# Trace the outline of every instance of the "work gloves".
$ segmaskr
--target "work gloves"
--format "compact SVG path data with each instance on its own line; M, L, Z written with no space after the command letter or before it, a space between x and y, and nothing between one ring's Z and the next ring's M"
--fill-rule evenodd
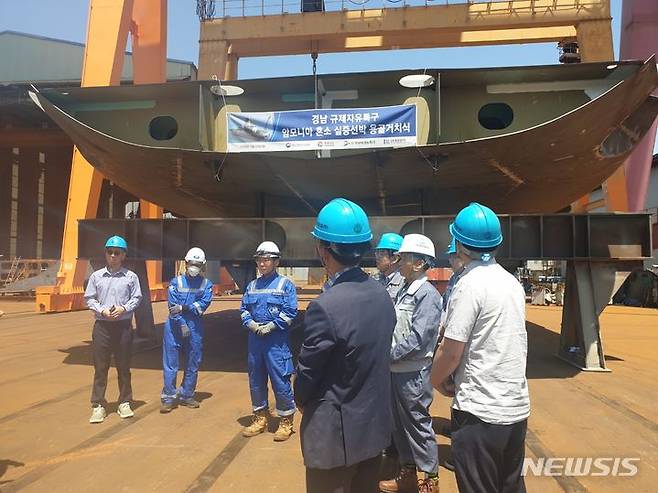
M178 304L174 304L169 307L169 312L170 316L175 316L179 314L184 311L188 307ZM182 337L185 338L189 337L190 333L190 329L188 325L182 322L180 326Z
M171 316L174 316L179 314L182 312L193 312L194 310L194 306L192 305L183 305L177 304L169 307L169 312Z
M258 334L259 328L260 330L260 325L256 322L254 320L250 320L247 325L247 327L248 329L256 334Z
M264 336L276 329L276 325L274 322L262 323L260 324L252 320L250 320L247 325L247 328L256 334L260 336Z
M276 324L273 322L267 322L269 323L259 324L259 328L257 332L256 333L261 336L265 336L271 332L276 328Z

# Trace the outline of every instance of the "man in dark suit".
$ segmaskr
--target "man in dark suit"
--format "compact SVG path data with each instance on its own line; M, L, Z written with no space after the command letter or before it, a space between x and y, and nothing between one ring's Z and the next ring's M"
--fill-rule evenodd
M392 334L396 321L395 312L389 296L383 286L358 267L362 257L369 249L372 235L366 214L358 205L345 199L334 199L321 210L313 234L316 239L316 251L330 277L319 297L309 304L305 318L304 341L299 357L295 385L295 399L299 410L303 413L301 425L301 443L306 471L306 484L308 493L366 493L378 491L379 458L381 451L389 445L392 422L390 406L390 376L389 359Z

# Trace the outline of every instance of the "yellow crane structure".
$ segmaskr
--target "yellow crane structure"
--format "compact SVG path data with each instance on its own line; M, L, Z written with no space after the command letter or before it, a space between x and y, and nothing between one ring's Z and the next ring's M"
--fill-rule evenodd
M132 38L134 84L166 82L167 0L90 0L87 35L81 83L82 87L119 85L129 32ZM103 177L100 172L91 166L78 151L74 148L64 230L60 267L57 276L56 285L36 288L36 309L40 312L58 312L84 308L83 289L88 262L78 260L78 220L96 217ZM149 261L146 268L153 298L157 299L163 296L160 262ZM141 218L162 218L163 208L145 201L140 201Z
M515 0L467 1L456 3L436 1L417 6L293 13L281 11L277 13L265 9L268 0L261 0L261 15L241 15L203 20L201 26L199 61L199 78L237 79L239 59L244 57L339 52L546 42L577 41L582 61L613 61L610 0ZM116 85L119 81L128 35L132 36L134 84L164 82L166 78L167 0L90 0L87 39L82 78L82 87ZM56 285L37 288L37 312L64 311L83 307L83 285L88 263L77 260L78 236L77 221L96 217L102 177L76 150L73 159L60 266ZM606 199L609 210L627 210L626 184L623 167L606 182ZM151 261L146 267L153 300L163 295L160 263ZM162 207L141 200L141 218L162 218ZM246 0L225 0L219 10L221 15L227 6L242 5L243 13ZM586 199L575 207L586 206Z
M443 3L439 0L422 5L384 8L317 12L270 14L264 3L262 11L265 15L229 16L206 20L201 25L199 60L199 78L210 78L211 74L227 80L236 79L239 59L245 57L359 51L511 44L572 40L578 42L583 61L607 61L613 59L610 5L609 0L514 0L464 1L460 3ZM224 0L224 5L236 4L230 0Z

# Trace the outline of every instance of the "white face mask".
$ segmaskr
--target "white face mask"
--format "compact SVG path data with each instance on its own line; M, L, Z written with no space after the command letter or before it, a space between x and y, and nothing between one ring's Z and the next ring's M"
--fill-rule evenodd
M187 267L187 272L191 277L195 277L200 274L201 269L200 267L192 265Z

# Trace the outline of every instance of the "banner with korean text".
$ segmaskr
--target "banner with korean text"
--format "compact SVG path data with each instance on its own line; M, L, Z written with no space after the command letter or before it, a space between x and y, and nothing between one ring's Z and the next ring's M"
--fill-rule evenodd
M324 109L284 111L278 112L231 112L227 113L228 145L227 152L260 152L368 148L404 147L417 145L416 105L403 105L369 108Z

